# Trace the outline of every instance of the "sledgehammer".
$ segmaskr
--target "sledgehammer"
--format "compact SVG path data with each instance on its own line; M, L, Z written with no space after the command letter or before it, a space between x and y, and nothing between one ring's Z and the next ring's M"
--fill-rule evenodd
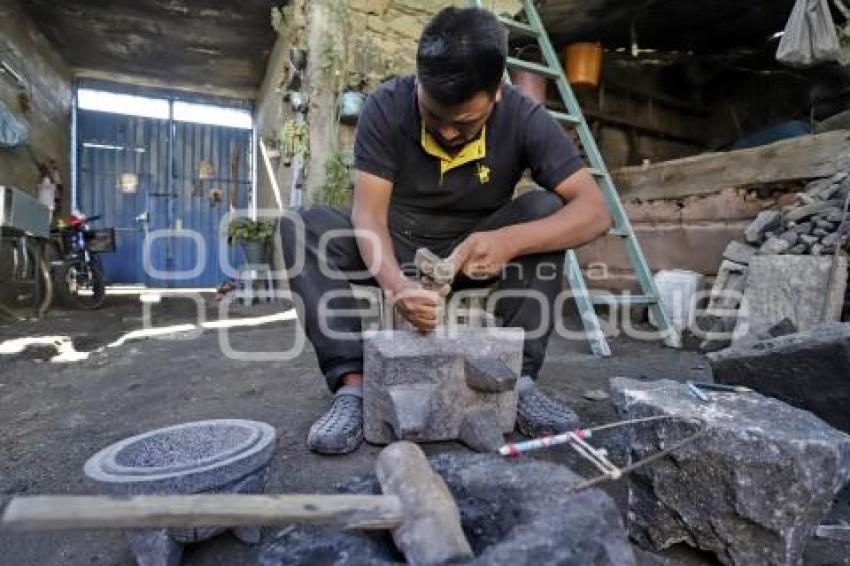
M219 494L159 496L26 496L12 498L1 520L4 527L17 530L55 530L112 529L264 526L293 523L326 525L363 530L390 529L397 545L411 564L435 564L473 556L472 551L461 529L460 516L453 498L442 478L430 469L427 460L419 447L409 442L397 442L386 447L378 456L375 469L384 495L253 495Z

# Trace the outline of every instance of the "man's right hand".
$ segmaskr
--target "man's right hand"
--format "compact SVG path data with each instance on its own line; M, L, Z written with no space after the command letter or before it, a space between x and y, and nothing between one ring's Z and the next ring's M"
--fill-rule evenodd
M441 289L434 291L424 289L420 283L410 280L405 280L397 289L390 291L393 302L405 319L422 332L430 332L436 328L440 309L444 298L450 292L450 286L446 285Z

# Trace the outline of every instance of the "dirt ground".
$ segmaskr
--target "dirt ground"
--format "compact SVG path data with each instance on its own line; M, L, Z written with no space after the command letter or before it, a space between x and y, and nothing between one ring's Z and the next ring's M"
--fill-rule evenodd
M213 418L245 418L266 421L275 427L279 436L270 471L268 492L329 492L342 479L369 471L379 448L365 444L353 454L333 458L308 452L304 442L310 425L327 407L330 399L310 347L292 361L254 362L230 359L221 352L222 330L208 330L189 339L184 335L131 341L95 354L85 361L58 364L47 361L54 353L52 348L38 347L0 357L0 508L14 494L92 494L81 470L87 458L110 443L147 430L181 422ZM586 343L553 338L539 382L542 388L573 406L587 425L614 421L614 411L607 400L589 400L582 396L592 389L608 390L608 378L619 375L643 379L710 380L710 369L703 355L692 351L678 351L653 343L620 338L612 340L613 357L602 360L591 355ZM46 565L133 564L120 532L88 532L21 534L0 531L0 562L12 565ZM137 296L110 297L106 307L94 313L54 311L40 321L0 322L0 342L25 336L70 335L78 351L91 351L142 325L142 308ZM226 335L234 348L249 351L279 351L293 344L296 322L291 320L229 330ZM184 563L191 565L254 564L259 548L241 545L229 534L189 548ZM167 298L152 308L156 327L195 321L196 307L192 302ZM230 316L261 316L283 311L287 305L277 304L230 308ZM570 465L578 472L593 473L564 448L534 455ZM694 553L673 551L667 554L689 564L712 563ZM210 321L218 317L219 304L208 295L203 310ZM466 449L452 442L425 446L428 453ZM621 482L605 487L624 508L625 489ZM811 564L842 564L839 559L826 560L815 557L806 560ZM840 556L820 550L814 554Z

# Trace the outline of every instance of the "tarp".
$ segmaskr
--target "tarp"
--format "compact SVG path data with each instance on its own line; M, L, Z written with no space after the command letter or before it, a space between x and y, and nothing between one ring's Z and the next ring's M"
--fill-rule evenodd
M12 112L5 104L0 101L0 148L14 148L25 144L28 138L28 127L19 119Z

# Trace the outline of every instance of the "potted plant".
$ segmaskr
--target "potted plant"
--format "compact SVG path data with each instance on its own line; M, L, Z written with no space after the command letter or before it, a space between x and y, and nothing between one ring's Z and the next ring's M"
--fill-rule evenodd
M357 71L348 72L348 78L345 90L339 96L338 109L340 122L349 125L355 125L368 96L362 91L366 83L366 79L365 75Z
M244 217L240 217L230 223L229 230L229 240L232 246L240 243L243 249L246 263L252 265L265 264L269 263L269 245L274 234L274 226L272 222L261 220L254 220Z

